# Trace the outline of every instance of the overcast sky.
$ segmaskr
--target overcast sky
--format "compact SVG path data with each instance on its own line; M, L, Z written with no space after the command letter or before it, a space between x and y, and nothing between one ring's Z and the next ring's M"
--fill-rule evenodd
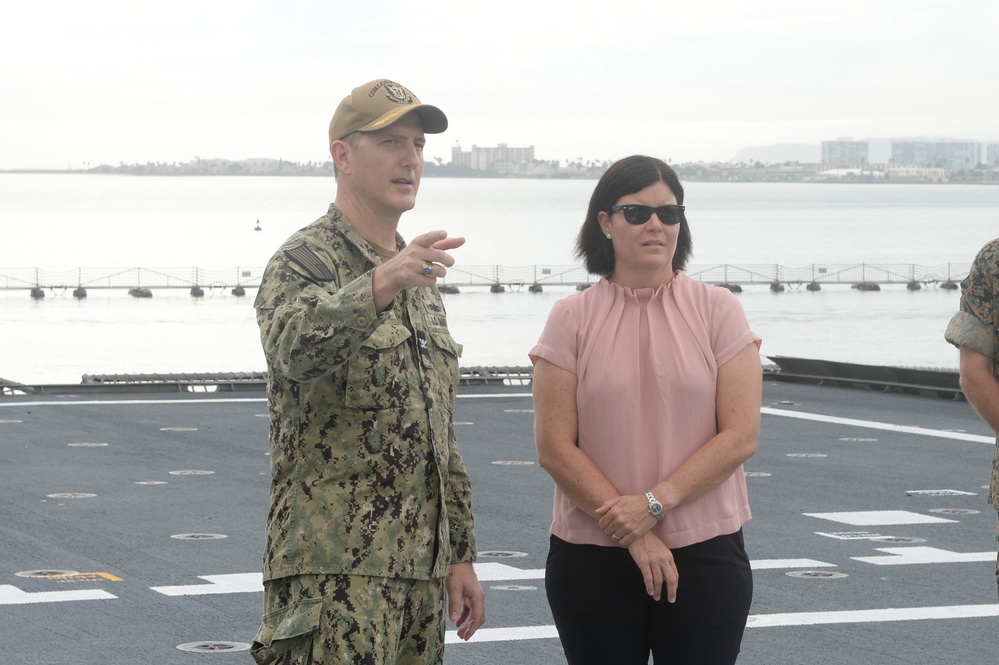
M327 160L326 131L334 107L354 86L382 76L396 80L449 115L450 130L429 140L426 157L450 161L451 146L534 146L536 159L614 159L641 152L675 161L728 160L742 147L851 138L920 137L999 141L999 92L995 38L999 9L997 0L764 0L654 0L449 2L298 0L0 0L0 169L88 167L103 163L185 162L196 157L233 159L268 157L304 162Z

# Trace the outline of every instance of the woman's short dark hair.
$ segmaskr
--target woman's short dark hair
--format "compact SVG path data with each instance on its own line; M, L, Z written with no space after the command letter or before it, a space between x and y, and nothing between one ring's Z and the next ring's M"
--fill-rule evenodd
M624 196L635 193L658 182L664 182L676 197L678 204L683 205L684 191L676 172L662 160L648 156L634 155L620 160L611 165L598 182L591 197L586 217L577 237L575 256L584 260L584 264L589 274L610 275L614 269L614 256L613 245L605 236L599 224L598 213L602 211L606 212ZM672 263L673 270L683 270L692 252L692 240L685 214L681 214L681 218L677 244Z

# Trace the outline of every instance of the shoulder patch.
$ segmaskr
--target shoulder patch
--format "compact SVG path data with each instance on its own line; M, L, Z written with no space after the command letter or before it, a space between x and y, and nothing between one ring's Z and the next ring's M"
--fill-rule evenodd
M285 255L299 265L314 279L320 281L332 281L335 277L332 272L313 251L303 243L297 246L284 250Z

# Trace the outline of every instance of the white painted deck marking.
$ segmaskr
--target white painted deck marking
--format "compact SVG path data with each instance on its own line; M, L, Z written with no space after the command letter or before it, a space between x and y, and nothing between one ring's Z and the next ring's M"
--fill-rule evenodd
M869 421L817 414L784 410L767 407L761 407L762 414L858 427L950 439L995 444L995 437L969 434L947 430L937 430L919 427Z
M520 569L506 564L490 562L473 564L476 574L480 581L503 581L537 579L544 579L545 575L545 569Z
M968 553L960 553L924 546L916 546L914 547L892 548L874 548L878 551L887 553L888 556L850 557L855 560L876 565L900 565L950 563L981 562L991 562L996 560L996 551Z
M804 515L855 526L878 526L924 524L958 523L957 521L908 511L887 510L881 511L831 512L827 513L804 513Z
M903 608L887 608L883 609L790 613L751 616L747 627L804 626L826 624L845 624L971 618L999 617L999 604L994 604Z
M747 628L785 627L802 626L932 620L944 620L999 617L999 604L967 605L914 608L888 608L882 609L750 615ZM463 644L472 645L482 642L512 641L538 639L554 639L559 636L554 625L500 628L483 628L478 630L468 643L458 638L456 631L446 631L445 644Z
M187 399L165 400L90 400L68 401L45 401L0 403L0 408L26 406L36 407L43 406L93 406L116 405L169 405L174 404L187 406L192 405L204 404L266 402L266 398L215 398L211 399Z
M0 605L16 605L75 601L94 600L116 599L116 596L102 590L79 590L44 592L26 592L12 585L0 585Z
M447 631L445 635L445 644L471 644L486 642L517 641L524 640L557 638L558 634L554 625L543 625L541 626L528 626L504 628L479 628L469 642L462 641L457 635L457 631Z
M169 596L211 595L237 593L263 592L263 582L262 573L246 573L242 574L229 574L201 576L197 578L205 580L210 584L151 587L153 591Z
M885 537L881 534L864 531L849 531L847 532L814 532L818 535L839 540L869 540L873 538Z
M811 559L770 559L766 560L750 560L752 570L766 570L807 568L837 567L836 564L829 563Z

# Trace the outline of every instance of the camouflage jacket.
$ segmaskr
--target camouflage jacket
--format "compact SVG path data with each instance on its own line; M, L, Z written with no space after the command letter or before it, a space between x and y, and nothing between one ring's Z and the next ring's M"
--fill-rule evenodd
M995 361L994 374L999 381L999 237L984 246L977 255L963 289L959 311L951 320L945 332L945 339L956 346L967 347ZM989 494L989 502L999 509L999 438L997 438L997 448L993 462L993 471Z
M267 264L255 305L269 377L271 496L264 562L264 580L299 574L348 574L425 579L446 576L452 562L475 561L470 482L456 445L452 419L461 347L451 338L441 297L435 288L414 288L401 293L383 314L376 313L372 291L372 271L382 260L333 204L326 215L290 237Z

